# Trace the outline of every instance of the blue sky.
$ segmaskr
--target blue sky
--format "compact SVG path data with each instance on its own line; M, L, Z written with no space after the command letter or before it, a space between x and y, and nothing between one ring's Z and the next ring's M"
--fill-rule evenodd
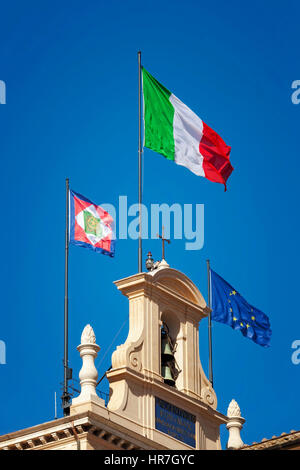
M231 398L237 399L246 420L242 436L246 444L299 428L298 394L300 366L292 363L292 342L300 338L299 311L297 299L299 261L299 129L300 107L291 103L291 83L300 77L300 64L297 49L300 6L296 1L237 2L159 1L144 4L136 1L84 1L62 2L13 1L1 6L0 56L0 80L6 81L7 105L0 105L0 148L2 163L0 192L3 205L1 237L2 253L0 338L7 346L7 365L0 365L0 430L2 434L50 420L54 417L54 392L61 393L63 345L65 184L68 175L72 189L97 202L118 204L119 195L127 195L129 204L137 202L137 50L141 50L144 67L217 131L232 148L231 161L235 169L228 182L228 191L175 165L147 149L144 154L144 203L205 204L205 242L202 251L186 251L184 240L175 240L166 248L169 265L189 275L207 299L206 259L210 257L212 268L237 289L247 300L269 316L273 332L271 347L265 350L223 324L213 324L214 377L219 411L225 413ZM101 349L99 357L99 377L109 368L113 349L125 341L128 330L127 323L111 349L107 349L128 315L128 300L118 292L113 281L137 272L137 241L119 240L114 260L77 247L70 247L70 364L77 379L81 363L76 347L85 323L92 323ZM204 370L208 372L207 319L200 326L200 355ZM159 259L161 246L157 240L144 241L144 257L150 248L155 259ZM227 430L222 429L222 444L226 444Z

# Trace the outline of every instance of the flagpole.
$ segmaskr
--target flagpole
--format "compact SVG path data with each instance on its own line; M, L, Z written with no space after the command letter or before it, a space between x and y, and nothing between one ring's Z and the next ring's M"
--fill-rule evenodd
M138 122L139 120L138 127L138 172L139 188L138 192L139 202L138 201L139 209L139 235L138 258L138 272L142 272L142 216L141 212L142 206L141 208L142 202L142 161L141 163L142 155L141 128L141 51L138 51Z
M208 328L209 348L209 380L213 388L213 378L212 357L212 328L211 317L211 313L210 311L208 318ZM211 261L207 260L207 265L208 285L208 306L210 310L211 308L211 283L210 266L210 262Z
M68 365L68 265L69 243L69 180L70 179L66 178L66 214L65 237L65 285L64 308L64 384L62 400L62 404L64 416L69 416L69 401L70 397L68 389L69 370Z

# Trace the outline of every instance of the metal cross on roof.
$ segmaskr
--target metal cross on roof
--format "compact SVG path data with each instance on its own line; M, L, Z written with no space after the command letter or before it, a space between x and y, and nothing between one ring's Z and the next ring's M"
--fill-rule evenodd
M169 244L172 242L168 239L164 238L164 228L162 225L162 235L157 235L162 241L162 260L166 259L165 258L165 242L167 242Z

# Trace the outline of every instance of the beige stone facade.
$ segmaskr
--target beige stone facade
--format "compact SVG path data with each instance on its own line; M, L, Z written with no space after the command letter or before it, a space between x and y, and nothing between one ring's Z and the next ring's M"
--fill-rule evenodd
M112 356L112 369L106 374L110 385L110 397L107 407L96 394L97 372L94 367L94 360L100 348L95 343L95 336L91 327L87 325L78 348L83 361L83 366L80 372L81 394L73 400L70 412L70 416L0 437L0 449L116 449L120 450L141 449L169 449L180 450L221 449L220 438L220 424L228 424L228 418L217 411L217 397L202 369L199 353L199 322L208 315L209 310L203 297L197 287L183 273L170 268L164 260L153 271L134 275L116 282L116 287L129 299L129 333L125 343L117 347ZM174 386L166 384L162 373L161 356L161 327L166 324L175 347L174 356L178 370Z
M216 395L202 369L199 354L199 322L208 315L209 311L203 297L195 285L182 273L164 265L149 273L141 273L116 282L117 287L129 300L129 334L125 343L117 348L112 357L112 369L107 375L110 384L111 396L107 408L127 420L128 427L132 423L133 428L153 441L170 449L191 449L191 447L156 429L155 400L159 398L195 416L195 449L220 449L219 426L227 422L227 418L216 411L217 403ZM163 322L167 324L172 338L176 345L175 358L180 371L174 388L164 384L161 368L161 350L160 333Z
M108 411L103 408L101 415L98 408L97 413L87 411L74 415L48 422L12 433L4 435L0 437L0 450L142 450L140 449L148 450L153 448L153 443L121 426L120 423L115 423L111 420ZM160 446L157 446L158 449L164 449Z
M110 385L110 398L107 406L97 394L96 389L98 373L93 363L101 347L97 345L93 328L89 325L85 326L78 349L83 362L80 374L81 393L72 402L69 416L5 435L0 437L0 450L162 450L220 450L220 425L225 424L229 433L228 448L246 450L300 450L300 431L295 431L245 446L239 434L244 422L237 401L231 400L226 417L217 411L217 397L202 369L199 352L199 322L209 314L209 310L200 292L190 279L180 272L170 268L164 260L149 272L137 274L115 282L116 286L129 300L129 333L125 343L117 347L112 356L112 369L106 374ZM178 372L171 385L165 381L161 358L162 352L161 330L166 324L174 349L173 354Z

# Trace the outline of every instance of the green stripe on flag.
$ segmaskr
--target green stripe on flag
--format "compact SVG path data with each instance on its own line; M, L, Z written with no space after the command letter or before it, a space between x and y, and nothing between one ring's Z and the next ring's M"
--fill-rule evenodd
M174 108L169 99L172 93L161 84L148 72L143 67L142 70L144 103L144 146L163 155L170 160L175 160L175 146L173 130Z

